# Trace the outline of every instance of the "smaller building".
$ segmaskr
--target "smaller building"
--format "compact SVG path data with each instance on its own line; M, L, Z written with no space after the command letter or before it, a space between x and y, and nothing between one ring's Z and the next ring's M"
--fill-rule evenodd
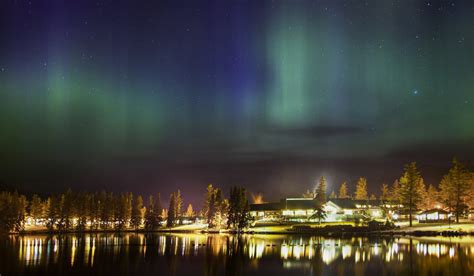
M436 209L432 209L424 211L418 214L417 217L420 223L440 222L447 221L448 221L449 217L449 212L446 211L442 209L434 208Z

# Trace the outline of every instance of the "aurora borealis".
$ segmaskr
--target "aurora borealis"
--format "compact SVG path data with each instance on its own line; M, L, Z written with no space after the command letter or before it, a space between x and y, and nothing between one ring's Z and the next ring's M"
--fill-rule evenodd
M181 1L136 3L131 1L3 1L0 5L0 162L0 184L30 192L42 192L64 188L126 190L145 193L166 192L181 188L197 204L208 182L227 187L238 184L271 197L305 191L323 174L328 177L330 190L346 178L354 188L353 180L362 175L368 177L369 187L375 193L382 181L390 183L399 175L403 164L412 160L417 161L428 182L436 183L448 167L453 155L472 163L474 154L474 1L344 1Z

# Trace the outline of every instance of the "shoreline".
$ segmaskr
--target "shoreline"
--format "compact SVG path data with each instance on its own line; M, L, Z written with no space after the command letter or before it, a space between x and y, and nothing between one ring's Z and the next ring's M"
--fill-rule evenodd
M125 234L129 233L148 234L205 234L256 235L307 235L327 237L384 237L388 236L393 237L402 236L425 237L433 237L438 236L447 237L474 236L474 231L446 230L441 231L425 230L405 230L401 229L391 230L381 230L367 231L363 230L355 231L324 231L324 229L314 229L303 231L296 231L292 230L282 231L259 231L254 229L238 232L239 231L217 230L203 230L166 229L150 230L145 230L141 229L139 230L87 230L79 231L75 230L65 231L35 230L27 230L16 232L2 233L8 235L55 235L86 234Z

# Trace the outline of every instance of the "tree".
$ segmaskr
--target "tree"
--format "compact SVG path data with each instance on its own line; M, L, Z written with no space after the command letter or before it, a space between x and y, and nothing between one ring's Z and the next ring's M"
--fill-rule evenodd
M164 217L162 214L164 209L162 208L161 199L161 194L159 193L157 193L156 201L155 203L154 210L155 224L153 228L155 229L161 226L161 222L163 221Z
M368 200L367 183L367 182L366 178L360 177L358 181L356 186L355 199L358 200Z
M239 211L238 230L239 230L243 229L247 227L250 221L249 209L249 204L245 188L240 187L239 192L238 200L240 209Z
M167 227L173 227L175 223L176 215L176 197L175 193L172 193L170 196L170 200L169 205L167 217Z
M339 192L339 198L349 198L349 195L346 182L343 182L340 187Z
M208 214L211 205L211 201L213 197L214 193L214 189L211 183L207 187L205 196L205 200L203 206L203 213L207 219L208 218L210 217Z
M390 200L394 201L398 203L400 203L401 198L400 191L400 185L398 179L396 179L393 183L390 192L390 197L389 195Z
M337 196L334 190L333 190L330 195L329 197L330 199L334 199L338 197Z
M469 173L469 178L470 188L468 194L470 195L467 198L467 203L470 208L474 208L474 173L472 172Z
M62 230L62 220L60 219L62 206L62 199L61 201L62 196L60 195L54 195L50 197L49 197L47 201L47 221L46 225L49 230L51 231L55 229Z
M76 229L80 231L82 231L86 229L87 223L90 219L91 215L90 216L91 204L91 197L89 194L85 193L80 193L78 194L74 194L72 195L73 201L72 212L71 212L76 221Z
M448 173L443 178L440 184L441 196L443 202L447 205L450 210L454 211L457 223L459 223L459 219L461 215L467 208L467 204L466 204L469 194L471 188L470 175L469 171L465 168L463 164L459 162L455 157L452 162L452 166Z
M428 191L424 181L421 181L419 189L420 199L420 203L418 204L418 208L422 210L426 210L430 209Z
M90 209L91 229L97 230L99 228L100 224L100 218L101 210L103 207L99 199L99 195L98 193L90 194L91 198Z
M371 194L370 198L368 199L372 200L376 200L377 199L375 195L376 194Z
M116 205L115 220L117 223L117 227L121 230L125 228L129 225L131 217L132 206L133 196L131 193L122 193L116 200Z
M214 208L213 206L214 211L214 215L212 219L213 220L213 224L217 226L220 226L222 222L224 212L222 208L223 203L223 199L222 190L218 188L217 187L214 191L214 201L213 199Z
M412 162L411 164L405 165L404 172L402 176L399 181L400 185L400 192L401 200L404 206L408 210L409 220L409 225L412 226L412 218L413 214L421 200L421 197L423 181L421 175L416 166L416 162Z
M0 230L8 232L9 231L19 231L23 229L25 220L26 210L28 203L25 196L19 194L15 191L14 193L6 192L0 193Z
M311 218L315 218L318 219L318 224L321 224L322 220L324 220L327 216L326 211L324 209L323 205L316 203L316 207L315 205L313 216L312 214Z
M35 223L35 226L40 220L44 219L45 215L45 206L43 202L39 196L35 194L35 195L32 196L29 207L30 211L29 213L30 215L33 219Z
M222 206L223 198L222 194L222 190L218 188L213 188L212 185L209 185L207 190L205 204L205 208L204 213L209 227L221 226L222 220L224 216Z
M316 196L315 198L318 203L322 205L324 205L326 202L326 190L327 186L325 177L323 176L322 176L319 181L318 185L316 189Z
M71 230L72 228L73 223L72 219L73 213L73 194L72 192L69 188L65 193L61 195L60 204L59 222L58 225L59 230Z
M420 208L427 210L431 209L436 208L439 203L438 198L439 200L439 193L436 188L432 185L431 184L425 189L423 189L422 194L422 201L420 205Z
M131 223L132 227L137 231L142 224L143 218L143 200L140 194L135 199L135 201L133 205L132 206L131 219Z
M176 212L175 210L176 218L179 219L181 217L182 213L182 209L183 201L182 199L180 190L178 189L176 196L176 207L175 205Z
M148 230L154 230L156 226L155 215L154 213L155 209L155 203L154 199L152 195L150 195L148 201L148 203L146 207L145 216L145 229Z
M207 218L208 227L212 228L213 226L214 228L214 219L216 211L216 205L215 201L216 199L214 191L211 195L209 205L208 203Z
M247 227L250 221L249 210L249 205L245 188L241 187L232 187L231 189L229 203L227 218L228 228L233 227L239 231L244 228Z
M185 217L190 218L194 217L195 215L195 213L193 209L192 204L189 204L186 210Z
M388 200L390 196L389 193L389 189L387 184L386 183L382 183L381 190L381 194L380 199L382 203L384 203Z
M100 210L101 228L105 230L109 229L109 228L112 223L113 227L117 221L115 218L117 217L116 212L118 208L116 206L118 202L118 201L113 194L114 193L107 193L104 191L102 191L99 196L100 206L101 206Z

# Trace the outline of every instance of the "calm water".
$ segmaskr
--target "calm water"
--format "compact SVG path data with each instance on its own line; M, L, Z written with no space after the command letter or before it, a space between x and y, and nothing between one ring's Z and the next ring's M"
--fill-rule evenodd
M474 238L388 239L371 239L365 238L337 239L292 235L260 235L248 236L181 234L164 235L160 234L86 234L82 235L48 236L43 235L20 236L16 235L0 237L0 274L4 276L21 274L60 275L120 275L124 274L149 275L388 275L474 275Z

